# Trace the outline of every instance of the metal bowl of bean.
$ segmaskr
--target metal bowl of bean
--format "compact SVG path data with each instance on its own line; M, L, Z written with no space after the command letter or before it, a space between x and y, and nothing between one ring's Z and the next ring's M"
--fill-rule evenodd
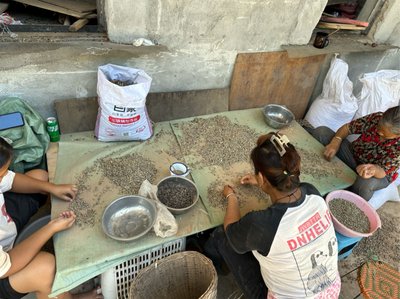
M109 204L105 209L102 218L102 227L105 234L113 239L121 241L131 241L139 238L146 234L153 226L155 222L157 210L155 204L150 199L135 195L130 195L118 198Z
M174 176L170 176L163 179L158 183L157 188L157 196L160 202L164 204L168 209L172 213L176 215L182 214L187 212L191 208L198 202L199 194L197 187L192 181L188 179L183 177Z

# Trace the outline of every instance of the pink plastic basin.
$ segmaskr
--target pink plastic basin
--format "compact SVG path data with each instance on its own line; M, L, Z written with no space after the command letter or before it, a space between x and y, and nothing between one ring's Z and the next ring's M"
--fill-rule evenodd
M343 190L337 190L329 193L326 198L326 202L329 209L329 202L335 198L339 198L353 203L362 211L363 211L368 218L370 223L370 231L367 233L360 233L353 230L347 227L338 221L332 213L331 214L334 227L336 231L345 236L350 237L366 237L370 236L379 228L381 228L381 221L379 216L373 207L364 199L358 195L349 191Z

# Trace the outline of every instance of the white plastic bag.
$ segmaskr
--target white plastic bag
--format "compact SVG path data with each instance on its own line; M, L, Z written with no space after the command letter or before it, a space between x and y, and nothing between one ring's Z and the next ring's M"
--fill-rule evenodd
M343 125L351 121L358 107L357 103L357 99L353 94L353 85L347 75L348 73L348 64L344 61L336 57L333 57L330 68L324 80L322 93L315 99L308 111L305 118L313 127L326 126L335 131Z
M364 74L360 80L363 84L359 99L358 109L354 116L354 119L379 111L383 112L392 107L399 105L400 93L400 70L382 70L377 72L369 73Z
M157 208L157 215L155 223L153 227L154 231L155 231L156 235L163 238L172 236L176 234L178 229L178 226L175 218L169 210L158 200L157 195L157 186L153 185L146 179L142 184L139 190L139 195L150 199L154 200Z
M151 137L153 132L151 122L148 116L146 106L146 97L150 89L152 79L143 70L110 64L99 66L98 71L97 93L98 95L99 109L96 123L95 134L99 141L118 141L145 140Z
M381 207L384 203L388 201L392 201L399 202L400 200L398 189L398 188L395 183L390 183L386 188L375 191L373 195L368 202L375 210Z

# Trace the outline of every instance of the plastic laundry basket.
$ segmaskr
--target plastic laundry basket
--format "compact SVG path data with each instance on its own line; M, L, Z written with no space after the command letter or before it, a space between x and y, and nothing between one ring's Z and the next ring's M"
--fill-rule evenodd
M172 298L177 299L217 299L217 283L218 279L216 271L211 261L206 257L198 252L190 251L177 253L156 262L140 271L136 278L132 281L128 299L147 299L151 298L164 299L168 299Z

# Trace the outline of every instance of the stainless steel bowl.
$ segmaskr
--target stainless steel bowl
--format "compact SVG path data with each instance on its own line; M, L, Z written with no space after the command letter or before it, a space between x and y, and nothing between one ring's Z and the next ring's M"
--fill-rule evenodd
M191 208L198 202L199 194L197 187L192 181L186 178L177 176L170 176L163 179L158 183L157 188L157 196L160 202L164 204L168 209L172 213L176 215L182 214L186 212Z
M130 241L141 237L147 233L154 225L156 218L156 206L152 201L143 197L135 195L131 195L118 198L109 204L104 211L102 219L102 227L105 234L111 238L122 241Z
M264 118L265 120L268 125L269 126L276 129L279 129L289 125L294 119L295 118L292 112L286 107L281 105L275 104L269 104L265 106L264 106L262 112L263 110Z

